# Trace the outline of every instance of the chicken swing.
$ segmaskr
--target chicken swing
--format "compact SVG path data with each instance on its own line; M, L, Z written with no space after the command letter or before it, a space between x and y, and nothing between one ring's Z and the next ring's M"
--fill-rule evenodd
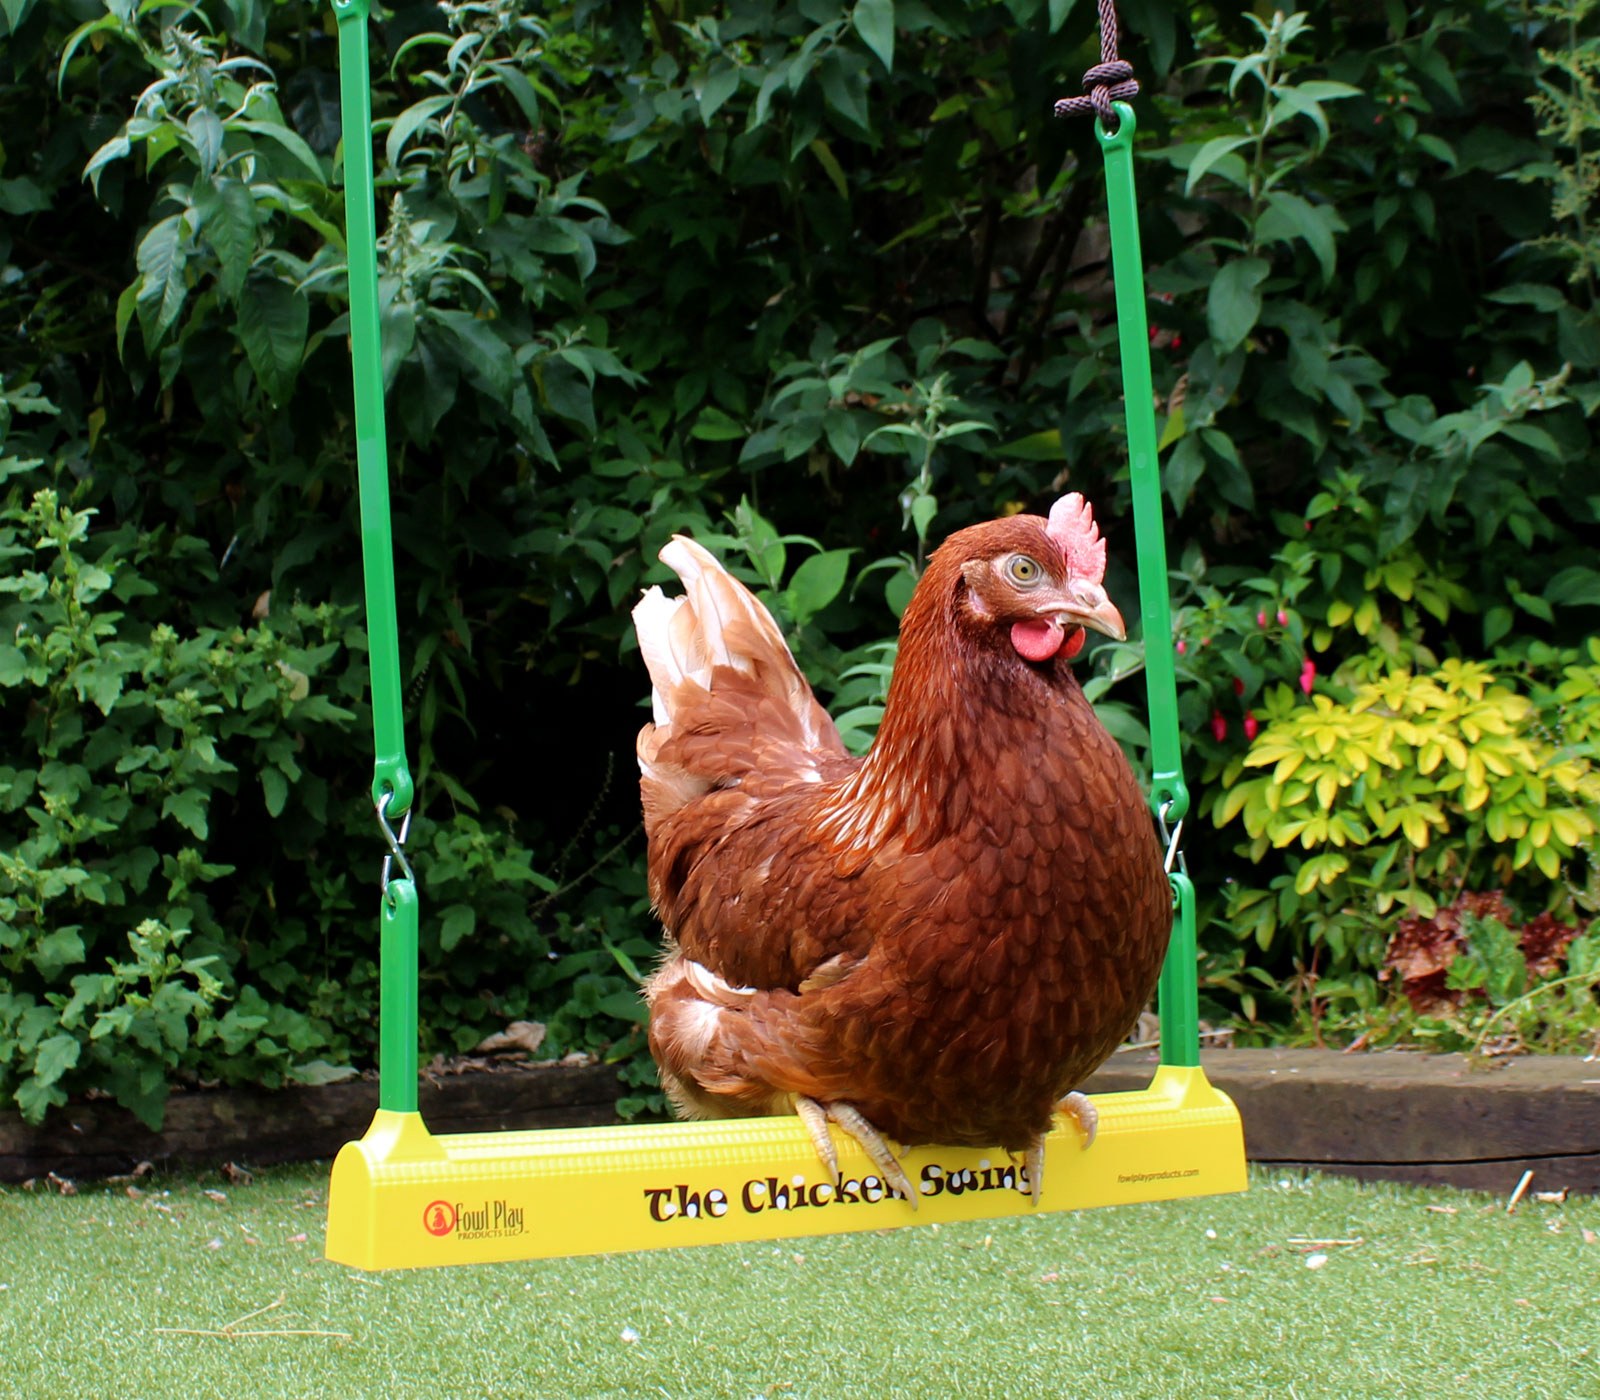
M1246 1182L1240 1118L1230 1099L1209 1084L1199 1064L1194 891L1185 873L1171 870L1177 840L1167 842L1175 911L1173 935L1159 986L1161 1061L1147 1089L1097 1096L1099 1136L1082 1152L1075 1128L1056 1127L1041 1202L1033 1206L1006 1154L965 1148L916 1147L902 1164L922 1193L916 1206L888 1191L854 1141L839 1141L840 1187L823 1176L812 1142L796 1117L433 1136L419 1115L417 1070L418 894L403 848L414 788L405 756L379 338L368 56L369 0L333 0L339 35L358 472L376 753L372 795L391 854L384 859L379 919L381 943L380 1105L364 1138L344 1145L332 1168L326 1248L329 1259L368 1270L514 1260L863 1230L1242 1191ZM1058 104L1058 113L1093 110L1106 165L1144 633L1148 639L1170 636L1170 615L1132 159L1133 111L1121 98L1136 93L1129 66L1118 61L1111 0L1102 0L1102 62L1084 77L1091 95ZM1155 644L1145 657L1155 778L1150 804L1162 826L1181 823L1189 801L1181 774L1173 650Z

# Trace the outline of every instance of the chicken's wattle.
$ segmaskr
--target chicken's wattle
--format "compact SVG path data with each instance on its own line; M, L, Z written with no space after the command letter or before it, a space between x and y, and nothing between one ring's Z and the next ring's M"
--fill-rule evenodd
M1015 622L1011 629L1011 639L1017 652L1030 662L1043 662L1053 657L1061 647L1065 634L1063 627L1053 620L1041 618Z
M1012 645L1024 659L1036 663L1048 661L1060 653L1070 660L1081 651L1086 641L1084 628L1076 626L1069 629L1050 619L1035 619L1014 623L1011 630Z

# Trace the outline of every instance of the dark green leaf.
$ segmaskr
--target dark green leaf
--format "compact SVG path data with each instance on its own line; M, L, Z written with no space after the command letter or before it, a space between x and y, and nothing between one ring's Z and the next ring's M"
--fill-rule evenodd
M233 41L250 52L259 54L265 52L268 0L223 0L233 20L230 31Z
M834 600L844 586L851 550L834 550L813 555L804 560L795 571L789 586L796 623L803 624Z
M10 33L15 35L33 8L37 0L0 0L0 9L4 12Z
M517 103L527 122L530 130L536 131L541 123L540 103L537 92L526 75L515 63L504 61L495 61L486 65L499 76L503 85Z
M427 97L407 108L395 119L388 132L385 151L386 159L391 166L399 167L407 143L427 124L441 112L450 107L454 99L449 93Z
M1130 29L1145 38L1148 43L1151 63L1157 78L1165 79L1175 55L1178 34L1176 19L1179 8L1167 0L1123 0L1121 8Z
M410 355L416 340L416 306L412 301L396 299L380 304L380 331L383 383L386 391L392 387L402 365Z
M1120 701L1102 701L1094 706L1098 718L1109 733L1120 742L1134 748L1147 748L1150 743L1150 735L1146 725L1127 704Z
M476 912L472 906L459 903L447 907L443 912L441 920L440 941L441 951L449 952L474 932L476 924Z
M214 112L204 108L196 108L189 116L186 127L190 139L194 146L203 181L209 182L213 176L221 153L224 133L221 120Z
M256 204L248 187L240 180L225 177L215 183L205 182L196 185L194 195L200 234L216 253L221 267L221 282L224 293L230 300L236 298L243 289L255 250L257 218Z
M1568 304L1566 296L1556 287L1546 284L1515 283L1483 294L1486 300L1501 303L1531 305L1539 311L1554 312Z
M1600 571L1588 566L1574 565L1562 570L1551 579L1544 591L1544 597L1553 604L1564 607L1573 606L1600 606Z
M131 145L126 135L120 133L99 147L85 168L84 175L91 180L92 186L98 196L100 177L106 167L117 160L127 157L131 152Z
M1191 192L1194 186L1214 164L1224 156L1249 143L1253 138L1245 136L1226 136L1214 138L1202 145L1189 165L1185 185L1185 194Z
M1197 484L1205 472L1206 460L1196 436L1185 436L1179 440L1162 468L1162 481L1175 513L1182 515Z
M28 956L37 970L47 979L53 979L66 967L86 961L85 945L77 928L61 928L37 938L31 945Z
M1600 328L1593 313L1586 314L1568 304L1557 311L1557 350L1561 358L1582 369L1600 368Z
M138 312L148 348L153 351L180 312L187 293L184 275L187 241L182 215L174 214L160 221L150 229L140 244L137 255L137 267L142 276L138 298Z
M308 1085L323 1085L346 1081L357 1076L359 1072L354 1066L333 1064L323 1059L315 1059L293 1067L286 1072L286 1078L296 1083Z
M139 293L142 283L142 279L127 286L119 296L116 309L115 321L116 345L119 359L123 358L126 330L137 312Z
M990 450L996 455L1030 461L1062 461L1067 459L1059 429L1049 429L1034 433L1009 443L998 445Z
M858 34L889 71L893 69L895 41L895 0L857 0L852 13L852 22Z
M596 1001L596 1008L604 1014L619 1020L631 1021L641 1024L648 1022L648 1008L638 992L629 990L612 993Z
M849 127L864 138L871 138L867 102L867 81L864 62L857 56L835 48L827 54L821 64L821 86L827 106Z
M81 1042L75 1037L65 1033L58 1033L45 1040L39 1047L35 1057L34 1076L41 1087L55 1083L65 1072L77 1065L81 1051Z
M1209 427L1199 430L1199 436L1213 466L1211 475L1219 495L1228 502L1247 512L1255 511L1255 501L1253 485L1230 438L1218 429Z
M1483 626L1483 643L1485 648L1492 648L1509 633L1513 625L1513 614L1510 608L1502 605L1488 609L1484 615Z
M1225 354L1235 348L1247 337L1259 318L1261 307L1260 285L1270 272L1270 265L1262 258L1248 257L1233 260L1223 266L1212 283L1208 300L1207 315L1210 332L1219 352Z
M516 372L516 366L509 346L497 333L492 323L463 310L435 308L430 313L432 318L446 329L464 370L479 380L486 392L499 399L508 398Z
M809 148L820 164L842 199L849 199L850 192L848 182L843 170L828 143L820 137L809 142Z
M596 430L592 390L582 374L564 361L549 361L540 375L540 385L545 401L553 412L580 424L591 434Z
M247 284L237 303L236 330L263 391L274 404L287 403L302 362L309 320L309 305L304 295L287 282L258 276Z
M320 186L326 184L326 178L316 156L302 138L290 128L280 123L264 121L239 119L230 123L231 127L264 137L276 143L292 156L313 182Z
M76 684L81 696L97 707L103 715L109 715L122 693L125 678L123 672L97 660L80 667L76 679Z
M832 451L847 467L856 459L861 443L861 429L855 415L847 409L831 406L824 413L824 431Z
M162 815L172 817L199 839L206 840L209 834L207 818L208 795L200 789L191 788L167 795L163 803Z
M276 767L266 767L261 770L261 779L267 813L272 817L278 817L285 808L289 786L286 776Z
M25 176L9 179L0 179L0 212L15 216L48 210L51 206L50 196L35 182Z
M736 92L740 84L739 69L726 60L721 60L707 76L700 90L698 102L702 122L709 127L717 112Z
M708 405L700 412L690 433L692 438L708 441L732 441L745 437L747 429L723 410L713 405Z
M1335 233L1347 227L1332 205L1313 205L1299 196L1281 191L1272 191L1267 197L1269 207L1257 223L1257 237L1267 241L1289 241L1300 239L1306 242L1318 259L1325 279L1333 277L1336 259Z

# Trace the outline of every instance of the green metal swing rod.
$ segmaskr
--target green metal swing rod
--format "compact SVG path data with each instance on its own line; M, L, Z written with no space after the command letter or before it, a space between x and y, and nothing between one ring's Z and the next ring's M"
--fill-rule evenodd
M332 0L339 33L342 136L358 478L375 749L372 795L392 856L400 859L402 874L391 880L386 859L381 903L380 1108L409 1114L417 1111L418 897L393 822L409 814L415 791L405 753L379 324L369 70L368 24L370 0ZM1153 764L1152 807L1162 822L1181 822L1189 804L1181 766L1169 599L1141 260L1132 164L1133 112L1125 103L1116 102L1117 129L1095 125L1106 163L1113 264L1125 398ZM1172 872L1175 926L1160 984L1161 1062L1173 1066L1199 1065L1194 888L1184 873Z
M1134 113L1126 103L1116 101L1117 129L1109 134L1099 118L1095 127L1106 165L1109 218L1130 469L1152 761L1151 805L1165 830L1169 821L1180 824L1188 809L1189 794L1183 781L1171 617L1143 274L1132 159L1132 142L1136 129ZM1169 870L1174 896L1174 930L1160 980L1161 1064L1189 1066L1199 1065L1197 959L1194 888L1185 872Z
M391 880L386 859L380 908L380 1022L379 1031L380 1109L410 1113L417 1112L418 974L418 898L401 846L406 827L397 838L390 823L408 816L415 793L405 753L379 323L368 38L369 0L332 0L338 27L347 251L361 536L376 760L371 792L392 855L400 858L403 876Z

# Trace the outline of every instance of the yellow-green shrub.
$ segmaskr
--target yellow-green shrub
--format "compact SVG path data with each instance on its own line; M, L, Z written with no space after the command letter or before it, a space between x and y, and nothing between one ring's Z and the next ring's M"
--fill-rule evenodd
M1521 692L1510 675L1480 662L1449 660L1427 675L1399 669L1375 674L1370 662L1349 665L1339 679L1359 677L1345 701L1318 693L1306 704L1282 686L1267 698L1267 721L1246 753L1228 764L1208 801L1218 827L1240 818L1250 842L1239 850L1260 865L1274 848L1285 851L1285 870L1265 888L1233 887L1227 913L1235 929L1267 948L1281 925L1292 920L1330 947L1335 964L1353 954L1356 969L1375 970L1385 937L1376 925L1386 914L1434 914L1439 899L1467 889L1519 885L1542 907L1569 907L1593 872L1600 778L1592 759L1600 726L1600 643L1590 642L1587 662L1574 653L1557 654L1559 682Z

